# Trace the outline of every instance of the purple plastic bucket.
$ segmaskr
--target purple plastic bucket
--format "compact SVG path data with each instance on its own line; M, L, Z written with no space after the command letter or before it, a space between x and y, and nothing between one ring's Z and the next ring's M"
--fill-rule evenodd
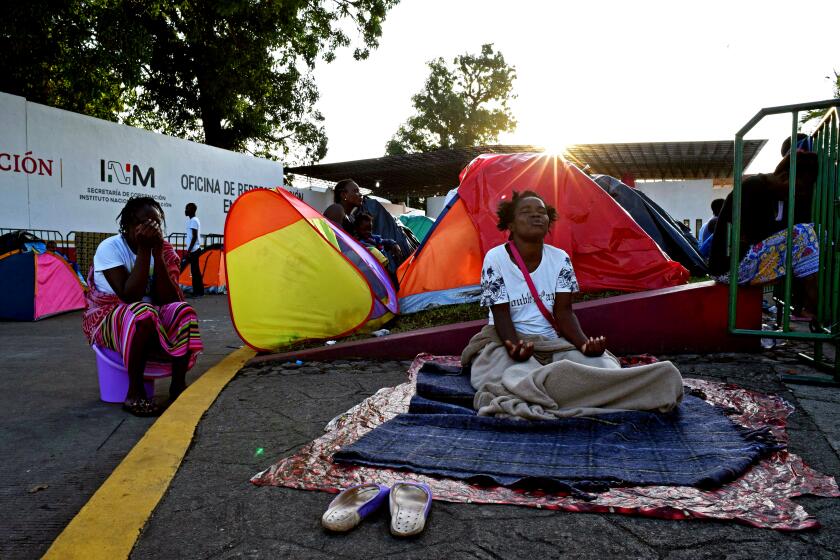
M105 402L118 403L124 402L128 391L128 375L120 354L112 350L94 344L92 347L96 356L101 400ZM171 375L171 368L161 364L149 364L144 375L144 386L146 394L150 399L155 395L154 382L156 377L163 377Z

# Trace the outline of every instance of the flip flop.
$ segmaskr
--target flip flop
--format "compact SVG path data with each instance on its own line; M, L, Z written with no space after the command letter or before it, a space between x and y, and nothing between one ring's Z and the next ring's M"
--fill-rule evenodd
M125 401L122 406L123 410L135 416L142 417L152 417L160 415L162 410L149 399L142 397Z
M404 537L416 535L423 531L430 511L432 496L431 490L428 485L419 482L396 482L391 489L389 502L391 517L390 530L393 536Z
M322 517L322 524L325 529L336 532L346 532L352 530L366 517L378 509L385 501L390 491L390 487L373 483L366 483L348 488L341 492L330 504Z

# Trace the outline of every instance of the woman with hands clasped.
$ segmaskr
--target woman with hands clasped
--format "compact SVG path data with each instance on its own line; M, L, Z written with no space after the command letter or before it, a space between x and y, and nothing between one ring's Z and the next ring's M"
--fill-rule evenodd
M481 277L481 305L490 308L489 324L471 340L462 355L462 364L471 364L471 382L476 391L474 406L480 415L529 419L541 419L596 414L621 410L645 410L670 411L680 402L683 392L681 374L669 361L622 369L617 359L607 351L605 337L585 335L572 309L572 294L579 289L570 258L563 250L543 242L557 216L556 211L531 190L520 193L514 192L510 200L501 202L498 208L498 229L509 232L509 241L488 251L484 260Z
M184 299L178 283L180 259L174 249L163 238L164 211L155 200L149 197L134 197L129 200L119 215L120 233L102 241L97 248L89 276L86 312L83 317L83 330L90 343L120 353L129 375L129 386L123 408L136 416L152 416L160 413L159 407L144 393L143 377L147 361L172 363L170 398L175 400L186 387L185 374L194 364L202 346L195 310Z

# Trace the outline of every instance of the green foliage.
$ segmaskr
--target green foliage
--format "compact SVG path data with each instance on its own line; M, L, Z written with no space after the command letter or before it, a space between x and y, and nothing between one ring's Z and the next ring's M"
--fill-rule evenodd
M805 124L811 121L820 119L827 113L826 109L819 110L805 111L800 118L800 124ZM833 93L833 98L840 98L840 73L833 71L834 76ZM831 76L826 76L826 79L831 80Z
M326 139L322 116L315 108L319 93L310 73L319 57L331 61L337 48L351 45L348 32L358 32L362 45L354 50L355 59L364 59L377 44L385 14L399 0L288 0L281 2L241 0L193 0L177 2L159 2L155 10L129 10L139 27L147 32L152 46L139 87L135 90L129 122L230 150L247 151L268 158L278 151L304 161L319 160L326 154Z
M4 7L0 25L0 91L26 97L31 101L114 121L124 107L122 74L125 51L120 41L114 40L111 49L103 49L94 38L122 30L111 28L107 12L100 2L32 0L12 3Z
M514 98L513 83L516 77L515 68L506 64L502 53L494 50L492 44L484 44L479 55L467 54L456 57L450 67L441 57L428 63L430 71L423 91L413 96L412 100L416 113L403 124L386 146L386 153L391 155L431 151L435 149L478 145L496 142L500 132L513 130L517 124L508 105L510 100Z
M407 315L399 315L392 323L387 326L391 333L395 333L458 323L488 318L488 310L477 303L469 303L467 304L458 304L434 308Z
M29 0L6 5L0 25L0 90L24 96L33 101L112 120L122 117L125 122L230 150L247 151L269 158L278 153L305 161L321 159L327 151L322 115L314 108L319 95L311 73L318 60L332 61L337 49L356 43L354 58L363 60L378 43L385 15L400 0L67 0Z

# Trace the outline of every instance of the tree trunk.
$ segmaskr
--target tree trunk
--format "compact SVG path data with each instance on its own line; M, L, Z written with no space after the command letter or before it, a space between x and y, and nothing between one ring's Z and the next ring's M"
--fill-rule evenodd
M231 149L227 144L224 132L221 126L221 118L211 110L206 108L202 105L202 124L204 132L204 144L217 147L224 149Z
M199 103L204 134L204 144L228 150L230 150L234 147L230 145L230 135L223 129L221 124L222 118L221 112L216 109L214 101L207 92L211 89L202 87L207 82L201 77L198 78L199 90Z

